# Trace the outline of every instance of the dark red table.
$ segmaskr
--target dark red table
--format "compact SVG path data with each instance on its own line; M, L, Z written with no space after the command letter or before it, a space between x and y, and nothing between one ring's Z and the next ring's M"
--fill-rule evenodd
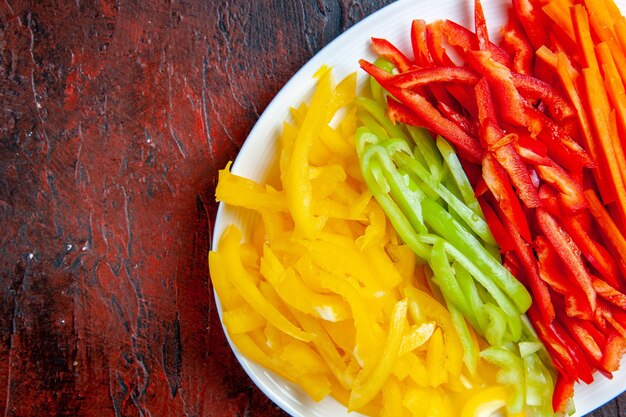
M51 2L8 0L0 2L0 411L6 416L276 416L285 415L257 390L238 365L227 346L212 300L206 260L216 208L213 196L217 171L235 156L251 127L277 91L313 54L354 23L391 1L330 0L284 1L63 1ZM626 394L591 415L596 417L626 415Z

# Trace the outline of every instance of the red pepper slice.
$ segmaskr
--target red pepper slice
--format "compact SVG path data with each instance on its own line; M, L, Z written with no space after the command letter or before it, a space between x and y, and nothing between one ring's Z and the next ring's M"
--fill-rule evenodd
M560 165L569 170L575 172L580 170L584 167L593 168L595 165L587 153L555 122L542 112L527 104L525 108L529 131L546 145L550 157Z
M598 295L608 301L612 304L622 309L622 310L626 310L626 295L621 292L609 284L607 282L596 277L592 277L592 281L593 287L596 291Z
M479 50L488 51L490 42L488 32L487 26L482 6L480 0L474 0L474 11L475 29L476 37L478 41L478 46Z
M400 72L404 72L408 70L414 65L408 57L396 47L387 40L385 39L372 37L371 40L374 51L379 55L389 60L397 67Z
M493 154L487 153L482 161L482 176L487 186L494 196L503 214L518 231L524 239L528 242L532 241L530 230L526 217L519 200L508 179L506 172L498 162Z
M415 19L412 22L410 35L412 48L414 56L414 60L420 67L428 67L433 66L434 62L429 49L428 44L427 26L424 20Z
M501 128L497 125L494 106L491 100L491 95L489 86L486 79L482 78L475 86L476 98L479 110L480 135L485 147L493 152L496 158L508 174L510 180L515 187L520 198L528 208L538 207L540 203L537 191L537 187L532 181L527 168L522 159L511 142L517 139L517 135L505 135Z
M442 114L443 115L455 123L469 135L473 137L477 136L478 126L467 117L461 114L452 108L444 102L440 100L437 105L437 107Z
M534 100L540 99L546 106L549 112L558 122L568 118L576 116L576 110L559 92L547 83L537 78L527 75L513 72L512 76L514 84L523 97Z
M564 326L578 344L590 364L605 375L610 375L610 372L605 367L602 360L606 346L606 337L589 321L567 316L562 306L557 304L557 313L559 322Z
M444 66L453 66L455 65L453 61L449 56L444 46L444 35L439 28L440 21L435 21L435 22L428 24L426 29L427 35L428 47L431 52L435 65Z
M553 409L555 413L561 413L565 414L568 409L570 399L573 398L574 392L574 380L570 378L562 373L559 373L557 376L553 395L552 402Z
M556 334L553 327L544 324L540 317L540 314L537 310L537 308L533 303L527 312L527 314L540 339L544 344L550 355L559 374L569 375L578 380L578 372L576 368L576 364L569 351Z
M515 126L527 126L527 118L525 109L528 105L524 98L521 96L514 84L512 74L509 68L493 59L490 53L485 51L473 51L466 54L466 62L479 73L483 75L488 81L491 88L492 96L501 116L502 120Z
M534 247L537 254L540 278L549 285L556 293L560 294L564 297L565 309L567 315L571 317L577 317L586 320L590 320L594 318L594 314L591 310L589 303L585 295L580 288L570 284L568 276L563 272L565 269L559 256L554 249L549 243L546 238L542 236L538 236L534 242Z
M515 247L514 241L509 232L501 221L491 205L484 196L478 196L477 200L481 208L488 226L500 248L501 253L506 253L513 250Z
M535 211L539 227L542 231L552 246L557 251L565 266L580 288L582 289L586 296L592 311L596 309L596 293L593 287L591 278L580 256L580 253L571 238L558 224L553 216L544 209L539 208Z
M588 232L591 227L588 211L584 211L576 215L569 215L561 217L561 223L567 232L572 238L587 260L598 272L606 282L616 288L620 288L619 271L615 262L608 250L590 236Z
M482 150L480 145L476 139L470 136L454 123L446 118L430 103L423 96L411 91L395 87L390 81L392 76L383 70L364 60L359 61L362 68L372 76L386 89L413 112L422 122L422 126L442 136L456 146L458 151L465 157L472 161L477 162L481 160L482 154Z
M479 50L479 43L476 34L472 32L468 29L450 20L446 20L437 22L432 26L440 31L438 32L443 35L447 41L447 43L453 47L463 56L470 52ZM511 58L504 49L489 41L487 49L495 61L507 67L511 67Z
M550 45L549 39L548 37L549 29L552 25L547 16L538 8L533 4L532 0L514 0L512 1L515 14L528 37L530 42L535 50L544 45Z
M536 165L535 168L539 177L559 191L559 200L569 211L574 212L581 210L587 206L585 198L583 194L582 184L572 179L569 173L555 163L548 165Z
M611 372L617 371L619 369L622 356L626 353L626 339L616 332L611 332L608 337L602 361L604 368Z
M513 58L512 67L513 73L527 74L531 74L534 55L534 50L518 21L510 18L505 26L502 30L503 42L504 49Z
M461 84L474 85L478 82L479 78L476 73L466 68L460 67L429 67L427 68L420 68L412 69L394 76L390 81L395 87L402 88L410 88L418 86L430 85L434 83L457 83Z
M504 215L502 221L506 230L508 231L514 247L514 251L525 271L525 274L518 274L517 277L525 276L524 284L529 287L534 297L534 300L540 312L545 324L549 325L555 318L555 311L548 288L545 281L540 278L539 268L531 246L522 237L516 229Z

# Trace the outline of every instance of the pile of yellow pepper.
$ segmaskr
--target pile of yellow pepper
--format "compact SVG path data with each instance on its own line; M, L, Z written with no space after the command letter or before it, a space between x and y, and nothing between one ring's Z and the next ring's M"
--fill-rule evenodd
M323 68L317 73L318 84L310 103L292 109L292 122L285 122L280 140L277 169L272 169L266 184L261 184L231 173L229 164L220 174L216 197L225 204L254 212L258 219L246 239L235 225L228 226L220 238L216 251L209 252L209 261L212 283L222 305L222 320L230 338L243 355L300 386L317 402L330 394L350 410L373 416L468 416L487 415L505 405L506 389L495 382L497 369L478 357L477 373L468 372L463 360L463 348L440 294L429 282L430 270L399 238L363 180L355 145L355 132L360 123L354 101L356 94L356 75L349 76L336 85L329 68ZM474 335L478 344L484 346L482 340Z

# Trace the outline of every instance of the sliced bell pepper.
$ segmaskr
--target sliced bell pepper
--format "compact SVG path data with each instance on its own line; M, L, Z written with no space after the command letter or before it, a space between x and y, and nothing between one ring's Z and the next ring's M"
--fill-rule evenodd
M370 63L364 60L359 61L362 68L372 76L392 94L399 100L413 111L421 121L423 126L443 136L454 144L469 158L474 161L479 161L482 153L481 147L476 139L471 137L456 125L447 119L421 95L397 88L390 81L392 76Z
M504 48L512 58L512 70L518 74L529 74L532 72L532 68L534 57L534 50L522 28L516 19L509 19L506 24L501 30L503 39Z
M486 154L483 160L482 165L483 179L493 194L504 214L516 228L524 239L528 242L532 241L530 230L526 217L520 202L507 177L507 174L492 154Z
M509 136L504 133L497 123L494 105L491 100L491 94L487 79L483 78L475 85L476 98L479 108L479 121L481 125L481 138L485 145L495 156L498 161L507 172L510 180L516 188L518 194L527 207L532 208L539 206L539 199L537 193L537 187L532 181L529 173L522 159L516 151L514 145L510 141L516 140L516 136Z
M571 403L574 392L574 380L566 375L561 373L557 377L552 402L554 411L558 413L568 414L571 407Z
M398 68L400 72L404 72L410 69L413 65L410 59L396 47L387 40L379 38L372 37L371 40L373 48L377 54L389 60Z
M556 249L564 264L586 296L592 311L596 309L596 293L593 287L591 278L581 258L577 248L569 236L558 224L553 216L544 209L540 208L536 210L536 215L539 227L545 235L552 246Z
M454 47L463 55L469 52L479 50L479 41L475 33L453 21L447 20L438 22L435 27L446 39L449 44ZM490 53L495 61L507 67L511 67L511 57L500 47L489 41L486 47L486 51Z

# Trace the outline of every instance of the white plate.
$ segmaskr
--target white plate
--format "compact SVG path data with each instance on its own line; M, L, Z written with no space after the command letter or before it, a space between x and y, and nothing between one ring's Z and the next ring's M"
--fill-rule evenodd
M333 67L333 73L338 80L355 71L359 71L360 80L365 78L357 63L360 58L374 59L369 40L372 36L386 38L404 51L410 51L409 29L412 19L422 19L428 22L438 19L449 19L468 27L473 28L473 0L400 0L369 16L342 34L317 54L295 74L268 106L247 138L232 168L232 172L261 182L268 168L275 160L274 152L276 140L281 131L282 123L289 117L289 107L297 105L311 96L315 82L312 76L319 67L325 64ZM239 362L256 385L273 401L291 415L299 417L337 417L348 416L347 409L330 397L318 403L313 401L299 388L243 357L229 339L228 340ZM591 386L576 386L575 399L577 411L576 416L582 416L601 406L626 390L626 358L622 359L622 367L610 381L599 375ZM220 204L216 219L213 237L214 250L227 224L235 223L246 232L253 218L240 211ZM510 1L498 0L483 0L483 6L492 38L498 41L498 31L505 22ZM617 0L618 4L623 11L626 0ZM217 308L221 318L221 304L216 295ZM359 413L349 413L350 417L359 417Z

